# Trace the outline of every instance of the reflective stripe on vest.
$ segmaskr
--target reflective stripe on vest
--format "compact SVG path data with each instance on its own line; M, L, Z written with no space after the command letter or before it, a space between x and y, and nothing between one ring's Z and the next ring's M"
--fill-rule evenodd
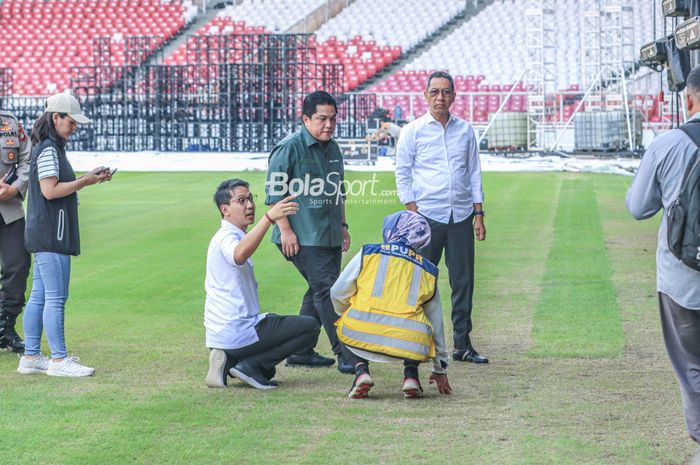
M409 352L413 354L418 354L422 357L418 360L425 360L428 356L430 352L430 348L427 346L409 341L405 341L400 339L392 339L385 336L378 336L349 329L344 327L342 331L343 336L357 341L375 345L375 346L388 347ZM412 358L407 356L401 358Z
M390 256L386 255L381 255L374 283L372 294L373 297L381 297L383 292L390 259ZM413 272L407 300L407 304L414 308L417 304L422 275L422 269L419 265L414 264Z
M381 255L380 260L375 278L372 294L373 297L381 297L382 295L389 263L390 257L387 255Z
M351 308L348 312L348 317L372 323L380 324L388 326L395 326L405 328L409 330L420 332L428 334L432 334L432 327L428 324L414 320L382 314L363 312Z
M341 318L338 322L338 336L341 341L348 346L409 360L424 361L435 356L435 351L432 333L432 327L428 324L414 320L369 312L365 312L350 308Z
M414 264L413 273L408 295L408 300L407 302L409 306L416 306L417 304L421 281L422 275L422 270L419 266Z

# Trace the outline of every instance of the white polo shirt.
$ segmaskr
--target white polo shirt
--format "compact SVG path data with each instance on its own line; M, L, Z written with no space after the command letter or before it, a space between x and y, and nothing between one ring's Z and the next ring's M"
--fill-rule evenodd
M234 251L246 233L227 221L221 220L221 227L213 237L208 248L206 270L205 288L206 292L204 319L206 335L206 346L210 348L227 349L235 349L251 345L259 340L254 327L266 314L260 314L256 280L254 274L253 263L250 258L242 265L234 264Z

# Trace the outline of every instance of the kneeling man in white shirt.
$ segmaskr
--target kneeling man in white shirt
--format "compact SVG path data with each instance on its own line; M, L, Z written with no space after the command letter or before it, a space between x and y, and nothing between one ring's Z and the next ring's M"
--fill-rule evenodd
M320 326L314 318L306 316L282 316L270 313L260 313L256 282L251 256L256 251L269 227L281 218L297 213L298 204L292 201L295 197L288 197L274 205L247 234L246 229L255 222L255 196L250 192L248 183L239 179L231 179L220 183L214 196L214 201L222 217L221 226L212 239L208 248L205 285L206 293L204 320L207 347L211 349L209 360L209 370L204 383L211 387L226 387L227 373L258 389L273 389L279 385L273 379L276 365L290 355L315 346L320 332Z

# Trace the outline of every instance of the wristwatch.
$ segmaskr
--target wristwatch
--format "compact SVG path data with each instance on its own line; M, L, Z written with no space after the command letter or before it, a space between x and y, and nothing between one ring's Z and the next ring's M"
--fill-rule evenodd
M474 216L485 216L485 211L483 210L474 210Z

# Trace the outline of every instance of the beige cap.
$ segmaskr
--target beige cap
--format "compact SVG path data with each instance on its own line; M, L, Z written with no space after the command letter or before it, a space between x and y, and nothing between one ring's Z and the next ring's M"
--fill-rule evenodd
M78 100L72 95L66 92L53 95L47 98L45 112L52 112L65 113L78 123L83 124L87 124L92 121L83 114Z

